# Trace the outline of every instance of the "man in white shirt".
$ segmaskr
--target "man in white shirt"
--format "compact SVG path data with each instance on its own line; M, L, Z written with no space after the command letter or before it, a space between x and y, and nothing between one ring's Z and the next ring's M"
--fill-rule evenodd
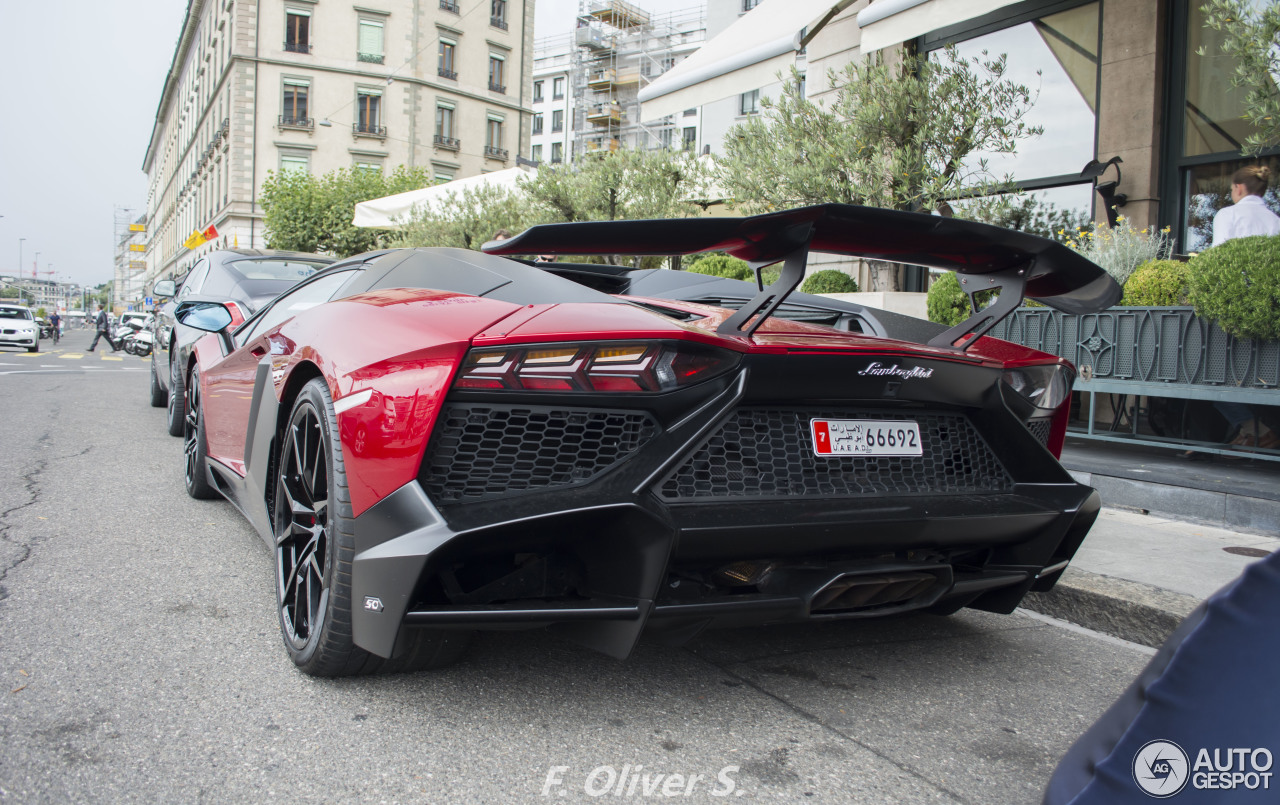
M1218 211L1213 220L1213 247L1235 238L1262 235L1272 236L1280 233L1280 218L1267 207L1263 199L1270 177L1270 169L1266 166L1247 166L1237 171L1232 177L1231 194L1233 204Z

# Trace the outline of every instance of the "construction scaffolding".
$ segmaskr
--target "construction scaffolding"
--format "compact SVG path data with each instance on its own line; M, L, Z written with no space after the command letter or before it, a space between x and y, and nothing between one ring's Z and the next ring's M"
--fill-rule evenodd
M699 8L658 17L624 0L580 0L570 82L573 95L574 123L574 150L577 155L602 150L615 151L621 148L647 149L680 146L675 115L643 126L639 116L638 91L698 47L705 39L705 8Z

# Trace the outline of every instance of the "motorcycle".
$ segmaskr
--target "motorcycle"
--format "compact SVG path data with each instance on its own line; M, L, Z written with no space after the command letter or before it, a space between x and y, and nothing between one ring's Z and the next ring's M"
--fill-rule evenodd
M153 336L149 329L145 329L144 322L132 320L117 329L115 339L122 349L129 354L145 358L151 354L154 344Z

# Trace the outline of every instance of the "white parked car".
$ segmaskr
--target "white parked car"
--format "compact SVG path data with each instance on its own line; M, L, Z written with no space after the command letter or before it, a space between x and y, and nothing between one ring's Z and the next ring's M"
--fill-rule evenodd
M24 347L30 352L39 352L39 332L38 325L31 310L25 306L14 304L0 303L0 346L13 346Z

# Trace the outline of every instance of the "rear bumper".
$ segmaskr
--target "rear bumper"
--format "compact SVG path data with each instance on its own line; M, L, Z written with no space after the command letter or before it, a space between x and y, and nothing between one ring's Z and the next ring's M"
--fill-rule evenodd
M644 631L683 640L708 627L743 626L791 621L872 617L925 608L957 609L963 605L1010 613L1029 590L1050 588L1075 552L1099 512L1099 498L1091 488L1072 483L1020 487L1014 494L889 505L809 504L727 505L683 510L648 501L574 508L462 530L452 528L417 483L411 482L355 519L357 552L353 569L353 631L358 646L389 657L403 628L494 629L546 627L608 654L625 658ZM506 556L571 557L580 567L573 595L513 598L496 603L458 603L441 600L432 579L447 568ZM703 581L737 562L767 569L762 583L735 588L711 585Z

